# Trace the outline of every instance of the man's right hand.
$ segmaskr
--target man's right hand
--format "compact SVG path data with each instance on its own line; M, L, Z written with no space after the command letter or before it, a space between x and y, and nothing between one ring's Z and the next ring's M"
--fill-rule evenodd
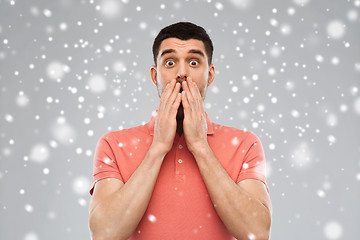
M176 117L178 109L180 105L181 99L180 88L181 86L179 82L178 84L174 78L168 83L164 89L161 97L158 111L155 122L154 131L154 135L152 144L150 148L154 147L158 153L167 154L170 150L173 144L177 128L177 124Z

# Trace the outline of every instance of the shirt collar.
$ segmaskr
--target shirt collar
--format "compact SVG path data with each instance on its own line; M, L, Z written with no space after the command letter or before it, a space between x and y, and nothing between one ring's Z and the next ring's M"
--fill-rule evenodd
M149 122L146 124L148 128L150 135L154 135L154 132L155 120L158 110L156 110L153 114ZM207 135L210 135L214 134L214 130L213 123L210 119L207 113L205 112L207 127Z

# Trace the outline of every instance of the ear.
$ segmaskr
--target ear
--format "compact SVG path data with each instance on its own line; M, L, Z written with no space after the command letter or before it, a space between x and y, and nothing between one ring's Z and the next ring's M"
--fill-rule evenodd
M209 86L213 83L215 76L215 68L213 64L210 64L209 69L209 75L208 86Z
M150 76L152 81L155 86L157 86L157 79L156 81L157 74L157 70L155 65L152 65L150 71Z

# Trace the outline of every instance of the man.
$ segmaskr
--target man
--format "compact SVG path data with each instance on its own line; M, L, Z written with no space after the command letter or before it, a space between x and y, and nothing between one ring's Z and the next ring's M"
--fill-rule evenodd
M265 159L260 141L254 134L212 123L204 110L204 100L207 88L214 80L215 70L211 63L213 48L211 40L203 28L188 22L180 22L162 29L154 41L153 50L155 64L150 68L150 75L159 92L160 99L159 108L149 122L145 125L105 134L98 142L94 162L94 180L90 191L91 197L89 223L93 240L124 239L214 239L218 240L229 239L269 239L271 220L271 205L265 180Z

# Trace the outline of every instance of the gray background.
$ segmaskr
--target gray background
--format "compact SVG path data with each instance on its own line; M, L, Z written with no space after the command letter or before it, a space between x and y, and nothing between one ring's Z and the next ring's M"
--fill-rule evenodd
M204 27L213 39L215 49L213 62L216 69L215 83L209 88L206 100L206 110L213 121L221 124L252 131L262 140L268 164L267 178L274 209L272 231L272 239L360 239L360 143L359 139L360 95L360 0L318 0L268 1L262 0L194 1L70 0L42 1L0 0L0 226L0 239L46 240L51 239L89 239L88 221L89 189L92 176L92 159L97 139L106 132L134 126L147 122L158 105L158 94L148 75L152 60L151 48L154 37L163 26L179 21L192 21Z

